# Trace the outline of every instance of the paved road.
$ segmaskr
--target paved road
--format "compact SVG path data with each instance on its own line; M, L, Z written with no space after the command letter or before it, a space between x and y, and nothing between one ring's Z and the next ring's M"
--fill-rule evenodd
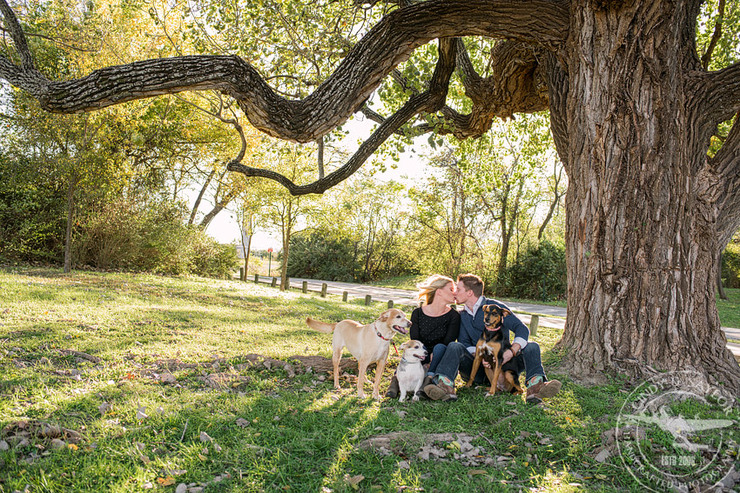
M307 287L309 291L321 292L323 282L327 284L327 292L333 294L341 296L345 290L350 298L363 298L369 294L374 301L386 302L392 299L396 305L403 305L411 307L418 306L417 291L392 288L388 288L352 283L306 279L290 278L290 288L301 289L303 281L307 281ZM565 327L566 309L562 307L505 301L506 303L524 323L531 324L531 314L539 315L539 326L562 329ZM740 340L740 329L723 327L728 339ZM740 344L734 343L728 343L728 347L736 357L740 358ZM267 283L271 282L271 278L262 276L259 281Z

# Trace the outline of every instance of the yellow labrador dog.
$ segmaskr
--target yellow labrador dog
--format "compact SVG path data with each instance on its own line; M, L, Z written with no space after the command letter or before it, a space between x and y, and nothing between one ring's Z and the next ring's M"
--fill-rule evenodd
M351 320L345 320L332 324L314 320L309 317L306 321L309 327L325 333L333 333L333 352L334 386L339 390L339 365L343 348L347 347L349 351L358 361L358 369L357 390L359 398L365 398L364 388L367 366L376 361L376 375L373 387L373 398L380 399L379 387L389 352L390 341L396 333L407 334L410 323L403 311L394 308L383 312L376 321L366 326Z

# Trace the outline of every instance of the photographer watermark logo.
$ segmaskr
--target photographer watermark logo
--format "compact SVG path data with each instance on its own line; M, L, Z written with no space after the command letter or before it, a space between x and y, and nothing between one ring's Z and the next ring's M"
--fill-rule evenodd
M632 476L643 486L652 491L680 490L703 491L711 489L731 472L738 456L738 445L732 440L738 425L730 417L734 402L711 387L690 389L691 383L695 380L689 372L677 372L669 375L661 374L642 384L633 391L625 402L618 417L616 435L621 460Z

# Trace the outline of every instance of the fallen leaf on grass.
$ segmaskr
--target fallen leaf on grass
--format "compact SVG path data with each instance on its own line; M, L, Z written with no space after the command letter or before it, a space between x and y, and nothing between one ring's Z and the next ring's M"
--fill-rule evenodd
M142 406L137 409L136 416L137 420L143 420L148 418L149 417L146 413L146 406Z
M481 475L486 475L487 473L487 471L485 470L479 469L476 469L468 471L468 475L472 476Z
M237 426L242 427L246 427L250 425L250 423L249 421L242 418L238 418L236 421Z
M158 476L157 481L160 486L169 486L175 484L175 479L171 476L169 476L165 478L159 477Z
M206 432L201 432L200 434L200 438L201 442L209 442L213 441L213 438L209 436Z

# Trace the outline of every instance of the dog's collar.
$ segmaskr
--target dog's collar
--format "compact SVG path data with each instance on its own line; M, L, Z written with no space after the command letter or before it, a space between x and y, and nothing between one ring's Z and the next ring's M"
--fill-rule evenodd
M380 332L375 325L372 326L374 326L376 333L376 335L385 341L391 341L392 337L393 339L393 334L391 334L391 336L387 338L382 334Z
M392 338L392 336L388 338L384 337L376 328L376 335L382 339L386 341L390 341Z
M504 324L500 324L498 325L492 329L489 329L489 326L485 325L484 328L484 330L491 332L493 332L501 329L503 325Z

